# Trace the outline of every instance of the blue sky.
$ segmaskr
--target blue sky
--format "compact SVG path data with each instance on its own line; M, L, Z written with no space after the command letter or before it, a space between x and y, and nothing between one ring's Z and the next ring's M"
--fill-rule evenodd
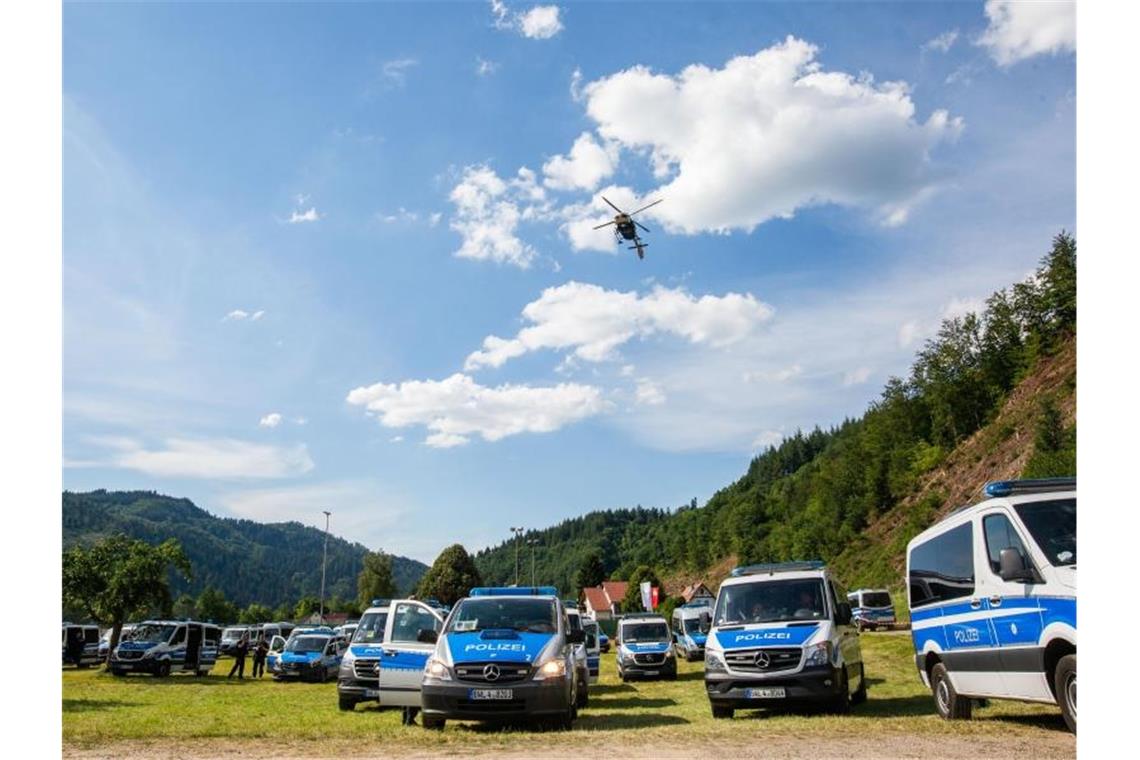
M333 531L368 545L428 561L452 541L476 549L508 538L511 524L538 528L595 508L701 502L742 473L753 453L788 433L858 415L939 324L1030 272L1059 229L1075 229L1075 82L1071 6L1064 4L498 4L241 5L67 4L64 13L64 487L144 488L187 497L216 514L320 524L320 509L333 511ZM650 246L644 262L588 228L608 219L601 194L623 204L665 198L644 216Z

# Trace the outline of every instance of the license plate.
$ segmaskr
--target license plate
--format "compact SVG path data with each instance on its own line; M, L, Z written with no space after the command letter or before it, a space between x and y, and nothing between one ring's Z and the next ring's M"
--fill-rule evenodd
M654 676L659 674L659 671L655 670L647 670L649 671L644 671L644 675L650 676Z
M513 698L513 689L469 689L469 698L473 700L509 700Z
M754 688L746 690L746 698L751 699L785 698L786 694L784 687L769 687L765 688Z
M380 694L378 689L366 689L364 692L364 698L379 698Z

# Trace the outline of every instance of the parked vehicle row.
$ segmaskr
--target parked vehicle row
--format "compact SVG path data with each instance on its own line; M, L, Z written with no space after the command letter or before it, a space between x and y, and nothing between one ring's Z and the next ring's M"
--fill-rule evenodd
M157 620L143 622L137 625L127 638L123 639L111 654L108 663L113 676L124 676L130 673L145 673L162 677L178 672L192 672L198 676L205 676L216 662L219 650L220 628L214 624L191 621L169 621Z

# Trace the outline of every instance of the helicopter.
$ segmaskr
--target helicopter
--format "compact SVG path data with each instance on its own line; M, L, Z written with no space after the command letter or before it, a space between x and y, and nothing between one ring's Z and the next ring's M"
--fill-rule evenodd
M628 248L636 251L639 259L644 259L644 249L649 245L641 240L637 232L638 227L647 232L651 231L646 227L632 218L636 214L658 204L665 199L660 199L627 214L603 196L601 196L606 203L618 213L613 220L597 226L592 229L596 230L611 225L615 225L614 235L620 240L632 241L633 245Z

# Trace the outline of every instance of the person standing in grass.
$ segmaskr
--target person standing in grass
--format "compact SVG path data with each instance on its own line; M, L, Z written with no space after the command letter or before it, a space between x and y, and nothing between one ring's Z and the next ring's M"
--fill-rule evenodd
M248 634L243 634L234 651L235 661L227 678L232 678L236 672L240 680L244 678L245 659L249 646Z
M264 673L266 659L269 649L269 644L263 636L258 642L254 650L253 670L252 677L257 678L261 678Z

